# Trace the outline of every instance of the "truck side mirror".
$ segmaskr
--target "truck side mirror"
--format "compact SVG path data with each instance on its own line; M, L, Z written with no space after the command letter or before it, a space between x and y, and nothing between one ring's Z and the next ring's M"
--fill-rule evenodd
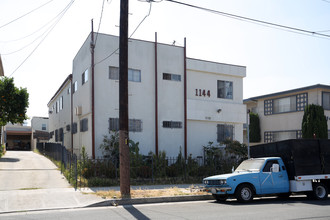
M273 164L271 168L271 172L275 172L275 173L279 172L279 164Z

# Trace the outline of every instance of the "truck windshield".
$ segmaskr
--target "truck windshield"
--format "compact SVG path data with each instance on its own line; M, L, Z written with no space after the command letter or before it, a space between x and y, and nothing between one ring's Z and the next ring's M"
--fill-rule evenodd
M264 160L262 159L249 159L244 161L239 165L235 171L237 172L242 171L259 171L264 163Z

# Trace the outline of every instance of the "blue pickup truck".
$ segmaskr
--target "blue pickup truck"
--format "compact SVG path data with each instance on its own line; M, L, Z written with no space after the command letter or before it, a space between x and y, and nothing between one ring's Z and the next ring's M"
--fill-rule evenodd
M302 193L311 198L322 200L328 198L328 189L330 185L330 171L328 175L324 172L328 171L321 160L328 159L329 154L320 154L320 150L310 153L309 146L316 145L312 140L309 144L304 143L302 147L299 147L299 142L291 140L291 142L281 142L277 145L267 146L263 145L268 151L275 155L281 155L278 151L279 148L281 150L289 148L282 157L268 156L266 152L267 157L252 158L242 162L233 173L211 176L203 179L203 183L206 191L212 194L217 201L224 201L230 197L234 197L240 202L249 202L253 200L254 196L275 195L282 197L287 197L294 193ZM312 155L316 153L318 156L321 168L315 167L312 169L309 167L319 163L314 162L310 163L310 159L316 159ZM308 157L303 164L301 154ZM300 169L301 166L306 166L310 168ZM325 149L330 150L330 145ZM272 146L275 149L269 150ZM284 163L282 158L286 159ZM299 152L304 149L303 153Z

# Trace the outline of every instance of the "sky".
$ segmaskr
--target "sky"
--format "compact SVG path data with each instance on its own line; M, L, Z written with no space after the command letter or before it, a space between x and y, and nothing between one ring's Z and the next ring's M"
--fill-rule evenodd
M247 66L247 74L243 81L243 99L318 84L330 85L330 37L321 37L317 35L286 30L227 17L171 2L164 0L151 3L140 0L129 0L129 35L140 25L131 38L154 41L156 31L159 43L173 44L174 40L176 45L183 46L185 37L187 42L187 57L243 66ZM72 61L89 34L91 30L91 19L94 19L94 31L107 34L119 35L119 22L120 0L0 0L0 52L6 77L14 77L14 82L17 87L27 88L29 95L29 107L27 113L28 117L39 116L48 116L47 104L66 78L72 71ZM330 35L330 0L202 0L177 0L182 2L232 14L287 26L324 34ZM66 12L61 14L69 6Z

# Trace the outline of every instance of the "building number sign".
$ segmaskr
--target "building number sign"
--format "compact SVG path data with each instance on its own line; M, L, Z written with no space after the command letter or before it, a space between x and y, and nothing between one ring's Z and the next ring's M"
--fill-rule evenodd
M195 89L195 93L196 91L195 95L198 96L202 96L206 97L206 96L210 97L211 95L210 90L200 89Z

